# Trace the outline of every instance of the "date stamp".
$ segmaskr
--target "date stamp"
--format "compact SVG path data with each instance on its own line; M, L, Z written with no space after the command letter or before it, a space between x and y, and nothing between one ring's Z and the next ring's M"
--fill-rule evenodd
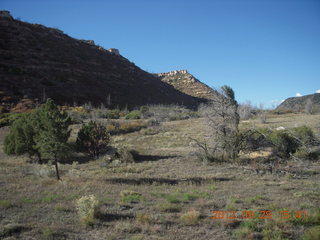
M235 219L271 219L276 217L284 220L297 219L305 219L308 217L307 212L303 210L301 212L300 210L294 211L285 210L277 211L266 210L254 211L250 210L238 211L228 211L216 210L212 210L211 212L212 214L211 219L218 220L226 220L226 219L230 220Z

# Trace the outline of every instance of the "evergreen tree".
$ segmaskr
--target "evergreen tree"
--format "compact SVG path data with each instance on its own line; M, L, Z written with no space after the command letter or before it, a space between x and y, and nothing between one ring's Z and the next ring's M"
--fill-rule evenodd
M36 123L35 114L34 112L31 113L27 113L23 114L18 118L14 121L10 128L10 133L6 137L4 143L4 152L9 155L15 154L16 155L28 154L31 159L35 155L37 156L39 161L41 161L41 157L39 152L35 148L34 136L37 134L34 130L34 127Z
M41 162L42 159L54 161L57 177L57 179L60 179L58 168L58 158L64 155L68 149L68 145L67 142L70 134L69 127L71 123L71 120L66 113L61 113L58 108L51 99L48 99L46 103L31 113L21 115L18 119L14 121L10 129L9 135L5 138L4 147L4 152L7 154L13 154L18 155L27 154L31 157L36 155Z
M51 99L48 99L46 103L40 107L40 108L36 113L37 118L39 122L35 127L36 134L35 138L35 147L40 154L42 158L54 161L55 166L56 170L57 179L60 179L58 167L58 158L62 157L66 152L69 148L67 142L70 135L70 130L68 129L71 123L71 120L65 112L60 112L58 108Z

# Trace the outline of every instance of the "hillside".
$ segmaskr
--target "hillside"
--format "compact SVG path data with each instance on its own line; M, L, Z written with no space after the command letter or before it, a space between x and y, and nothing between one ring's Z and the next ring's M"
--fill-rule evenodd
M312 107L312 112L320 112L320 93L316 93L314 94L307 95L300 97L295 97L289 98L287 99L276 108L278 110L283 110L300 111L304 111L308 102L311 103Z
M197 79L186 70L177 70L179 71L174 71L163 73L156 74L162 81L171 85L176 89L184 93L198 98L211 99L217 92L208 86L204 84Z
M1 105L9 108L25 98L40 102L45 98L51 97L59 104L68 105L90 103L98 106L102 103L106 106L113 107L118 106L122 107L126 106L131 107L148 104L182 104L189 107L195 107L206 100L198 97L190 96L190 91L180 92L169 84L162 81L156 76L141 69L121 55L117 49L111 49L107 50L97 45L91 40L79 40L64 34L61 30L30 23L19 21L6 14L0 14L0 93Z

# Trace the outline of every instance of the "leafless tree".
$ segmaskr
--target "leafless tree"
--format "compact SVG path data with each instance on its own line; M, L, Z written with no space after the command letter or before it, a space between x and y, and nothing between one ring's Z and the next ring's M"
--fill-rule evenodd
M200 146L204 153L204 158L208 161L223 161L229 159L236 159L238 152L238 127L239 121L238 108L238 104L235 99L234 92L231 87L227 86L223 86L219 92L221 94L216 94L212 99L208 105L202 107L200 110L205 118L207 123L208 133L204 142L197 141L197 145Z
M305 107L305 113L310 114L312 114L313 106L312 100L310 98L308 99L307 100Z
M253 107L250 101L248 101L245 103L239 104L238 109L238 113L241 119L247 119L251 118L254 114L255 110L256 111L255 107Z

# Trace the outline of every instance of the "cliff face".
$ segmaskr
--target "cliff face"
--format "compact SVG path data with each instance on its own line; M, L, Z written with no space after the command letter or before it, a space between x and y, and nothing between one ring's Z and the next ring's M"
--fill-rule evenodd
M165 83L167 83L171 85L176 89L184 93L194 97L206 99L210 99L218 93L208 86L201 82L192 75L186 70L179 70L175 71L171 71L171 72L155 74L157 76Z
M31 24L0 15L0 95L1 105L6 107L13 106L23 98L27 98L40 102L45 98L51 98L61 105L83 104L89 102L95 105L103 104L107 106L127 106L131 107L148 104L182 104L189 107L195 107L200 103L206 101L200 97L179 91L166 82L161 80L156 76L144 71L118 53L117 49L106 50L99 46L95 45L93 41L75 39L65 34L61 30L50 28L37 24Z
M297 112L305 111L307 107L312 113L320 112L320 93L314 93L316 94L307 95L300 97L294 97L286 99L286 100L279 105L276 109L279 110L289 110Z

